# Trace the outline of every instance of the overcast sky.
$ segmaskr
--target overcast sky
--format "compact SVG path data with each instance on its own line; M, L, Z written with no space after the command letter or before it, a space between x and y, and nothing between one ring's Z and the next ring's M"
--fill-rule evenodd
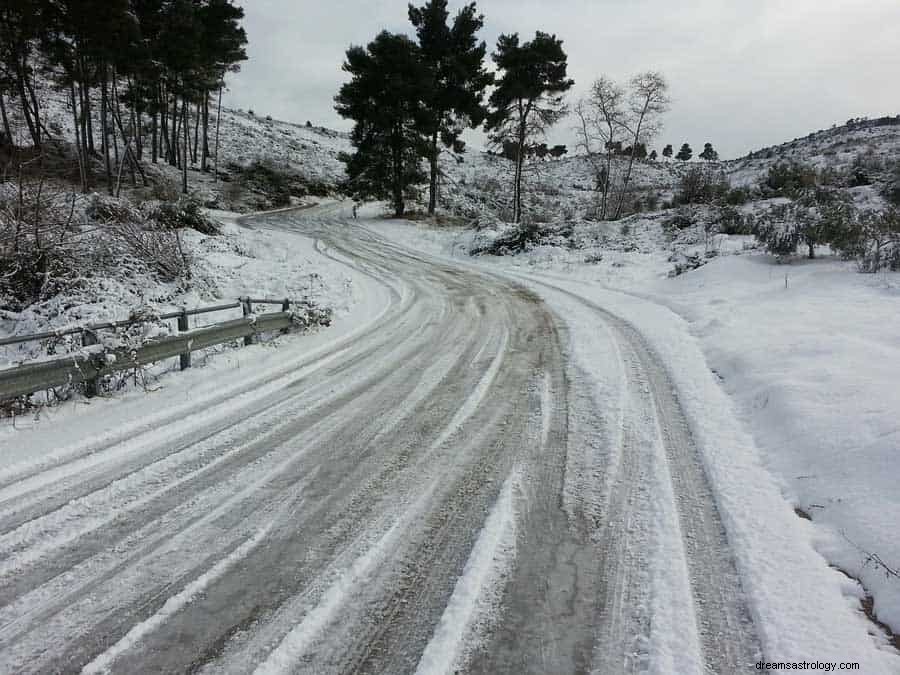
M482 36L491 49L500 33L516 32L528 39L537 30L558 34L569 57L569 74L577 82L569 97L574 101L600 73L623 80L641 70L659 70L669 78L673 103L662 133L652 147L690 142L696 151L710 140L724 159L742 155L750 150L789 140L852 117L900 113L900 0L480 0L477 4L486 19ZM395 0L237 0L245 8L250 57L239 74L231 76L225 104L290 121L315 123L344 130L350 126L333 112L333 98L345 76L340 67L349 44L367 44L381 29L411 33L406 14L407 2ZM550 140L572 143L572 120L562 121ZM451 0L451 13L465 3Z

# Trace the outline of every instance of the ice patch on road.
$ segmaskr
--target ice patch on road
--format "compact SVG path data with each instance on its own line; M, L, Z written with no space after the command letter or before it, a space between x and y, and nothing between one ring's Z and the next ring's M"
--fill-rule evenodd
M260 544L272 528L271 523L241 545L207 572L201 575L189 584L180 592L166 601L162 608L149 618L133 627L129 632L114 645L85 666L82 671L83 675L90 675L110 672L112 665L117 658L134 647L143 638L165 623L168 619L189 604L212 583L222 576L239 561L243 559Z
M478 538L439 623L418 664L417 675L433 675L461 672L485 631L492 621L502 596L503 580L515 557L517 536L515 505L515 494L519 485L519 474L515 469L507 478Z

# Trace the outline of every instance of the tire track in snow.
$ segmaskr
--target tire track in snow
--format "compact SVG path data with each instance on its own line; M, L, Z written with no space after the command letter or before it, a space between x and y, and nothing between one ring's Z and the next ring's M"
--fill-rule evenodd
M638 331L625 321L578 295L548 282L530 279L529 281L561 295L594 313L612 332L620 351L631 364L631 381L644 389L648 400L643 406L653 420L664 450L664 460L673 499L667 510L674 505L680 531L680 546L685 561L695 620L695 632L700 642L700 653L695 661L690 655L680 667L696 672L730 673L751 670L760 650L754 626L741 589L741 582L699 452L694 444L687 421L665 369ZM598 658L608 659L609 647L600 642ZM626 632L614 627L620 633L617 644L621 644ZM640 664L626 661L627 668L632 669ZM614 624L622 619L620 614L611 617ZM669 620L684 620L682 615ZM669 580L677 587L679 580ZM622 666L613 662L610 667ZM671 538L665 545L671 547Z

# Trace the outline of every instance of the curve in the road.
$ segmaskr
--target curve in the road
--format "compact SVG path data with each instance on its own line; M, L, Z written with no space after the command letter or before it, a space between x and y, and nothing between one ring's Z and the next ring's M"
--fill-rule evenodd
M617 429L597 423L590 390L568 358L566 326L536 295L510 280L417 255L344 218L340 204L313 210L270 214L245 221L248 226L285 228L316 239L319 252L368 276L387 303L372 322L349 339L210 401L198 424L191 403L156 416L157 425L135 423L129 434L73 445L46 465L4 477L0 485L0 670L14 672L343 672L382 673L431 672L460 668L473 672L636 672L647 666L646 640L651 633L653 577L640 557L654 547L654 516L647 493L662 465L670 476L689 578L689 596L703 668L720 673L738 672L754 657L755 642L725 535L689 430L664 369L634 330L599 307L582 304L597 315L617 348L623 412Z

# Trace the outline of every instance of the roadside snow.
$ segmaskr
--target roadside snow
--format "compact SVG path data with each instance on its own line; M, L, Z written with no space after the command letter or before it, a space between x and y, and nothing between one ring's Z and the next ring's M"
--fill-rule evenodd
M213 348L214 359L195 354L193 368L175 376L156 379L145 388L133 387L110 397L78 398L58 406L39 409L33 415L4 420L0 426L0 478L11 480L38 467L46 468L73 456L88 456L118 439L120 452L134 451L129 438L141 430L152 430L153 438L169 436L174 440L191 425L199 424L198 415L208 420L226 419L236 410L284 385L280 380L298 375L295 369L315 363L316 355L350 339L381 316L390 301L389 292L365 275L316 251L314 241L301 235L275 230L254 230L226 223L223 237L198 237L200 244L214 249L202 267L219 295L199 297L192 291L156 306L161 311L184 305L217 304L243 294L306 297L336 310L332 326L306 334L280 337L273 341L239 349ZM85 307L83 321L127 317L129 308L120 304ZM196 317L198 324L240 316L240 310ZM177 368L177 358L153 366L152 375L162 375ZM65 425L66 441L60 442L59 425ZM55 319L62 325L72 322L62 317ZM182 416L194 415L185 427Z
M865 619L859 607L860 586L826 564L836 565L859 578L874 597L877 616L897 632L900 627L900 582L866 560L865 551L873 552L895 567L900 566L900 494L895 486L900 462L900 284L891 276L864 276L831 259L780 267L760 253L724 256L691 273L669 280L663 252L616 252L595 263L585 264L580 253L549 246L510 258L461 258L472 233L385 220L370 227L409 247L511 276L542 294L569 324L575 342L586 341L603 325L571 306L555 286L594 302L635 325L667 364L707 466L768 659L859 661L864 672L897 672L900 662L879 631ZM792 504L812 514L813 524L795 516ZM589 354L578 356L589 367Z

